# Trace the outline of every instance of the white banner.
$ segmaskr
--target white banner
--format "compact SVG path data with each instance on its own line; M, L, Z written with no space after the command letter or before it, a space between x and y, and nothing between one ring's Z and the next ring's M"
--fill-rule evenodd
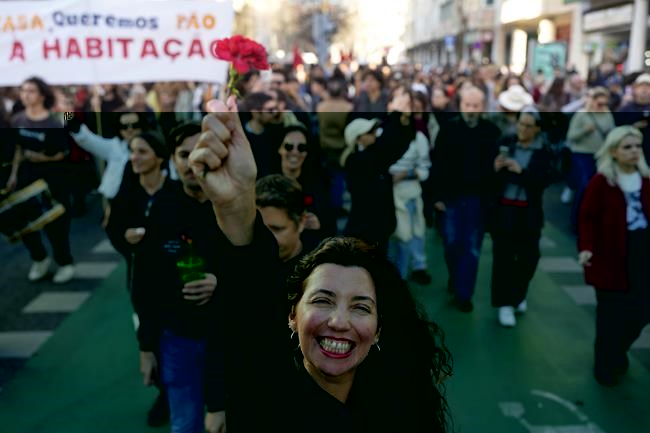
M16 86L28 77L34 75L40 76L49 83L58 85L174 81L199 81L223 83L226 79L228 64L215 58L214 51L216 41L231 35L234 16L232 0L130 0L55 0L51 1L0 1L0 86Z

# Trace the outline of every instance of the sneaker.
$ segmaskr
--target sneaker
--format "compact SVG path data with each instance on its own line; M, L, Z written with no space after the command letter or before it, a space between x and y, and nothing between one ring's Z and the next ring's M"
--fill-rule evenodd
M565 187L562 193L560 198L562 203L565 204L569 204L572 202L573 196L573 192L569 187Z
M169 423L170 419L170 413L168 401L167 394L162 391L157 398L153 405L149 411L147 417L147 422L148 426L155 428L162 427Z
M430 275L428 274L426 270L415 270L417 271L413 271L411 275L411 279L415 282L422 285L426 285L430 284L432 280Z
M75 269L74 265L70 264L59 268L55 274L52 281L56 284L64 284L68 282L73 278L75 273Z
M516 307L516 314L525 314L527 311L527 302L528 301L524 300Z
M516 324L515 311L514 307L508 306L499 308L498 316L498 320L501 326L511 328L515 326Z
M469 313L473 311L473 303L469 300L461 300L455 297L454 296L453 304L458 311L465 313Z
M28 281L34 282L42 279L47 275L52 260L48 257L41 261L33 262L28 275Z

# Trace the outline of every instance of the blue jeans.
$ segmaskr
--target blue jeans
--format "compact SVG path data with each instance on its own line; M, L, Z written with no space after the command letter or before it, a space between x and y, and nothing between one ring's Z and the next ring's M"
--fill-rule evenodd
M445 257L449 273L449 287L460 301L469 301L474 292L478 270L479 259L484 233L483 211L480 197L463 197L445 202L446 210L441 216L442 220L443 240L445 251Z
M178 336L165 329L161 337L160 350L160 358L161 380L168 392L171 420L171 433L204 433L204 377L206 340L193 340Z
M571 225L574 230L577 229L578 220L580 208L587 185L596 173L596 162L593 155L588 154L572 153L571 168L572 186L575 192L571 216Z
M392 241L391 249L395 264L404 280L408 279L410 269L415 271L427 269L427 264L425 251L424 238L413 236L410 241L406 242L395 240ZM406 203L406 206L413 224L417 210L416 200L412 200Z

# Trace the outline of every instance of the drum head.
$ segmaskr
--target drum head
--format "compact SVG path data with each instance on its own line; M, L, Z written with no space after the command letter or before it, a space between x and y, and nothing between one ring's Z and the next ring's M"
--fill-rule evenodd
M43 179L39 179L28 186L11 194L0 202L0 213L1 213L16 205L24 202L46 191L49 191L49 186Z
M53 208L44 213L36 220L30 223L24 228L19 232L9 237L9 242L14 243L18 242L21 238L29 234L39 231L49 224L57 219L63 215L66 211L63 205L57 203Z

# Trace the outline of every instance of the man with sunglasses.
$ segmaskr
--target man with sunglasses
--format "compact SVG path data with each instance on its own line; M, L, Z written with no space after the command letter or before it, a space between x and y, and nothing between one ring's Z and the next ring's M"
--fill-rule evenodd
M250 112L251 119L244 124L245 133L251 145L258 172L258 179L275 172L274 168L278 166L278 158L277 151L280 146L282 137L282 124L277 122L279 112L278 103L268 94L260 92L248 95L243 102L243 110Z

